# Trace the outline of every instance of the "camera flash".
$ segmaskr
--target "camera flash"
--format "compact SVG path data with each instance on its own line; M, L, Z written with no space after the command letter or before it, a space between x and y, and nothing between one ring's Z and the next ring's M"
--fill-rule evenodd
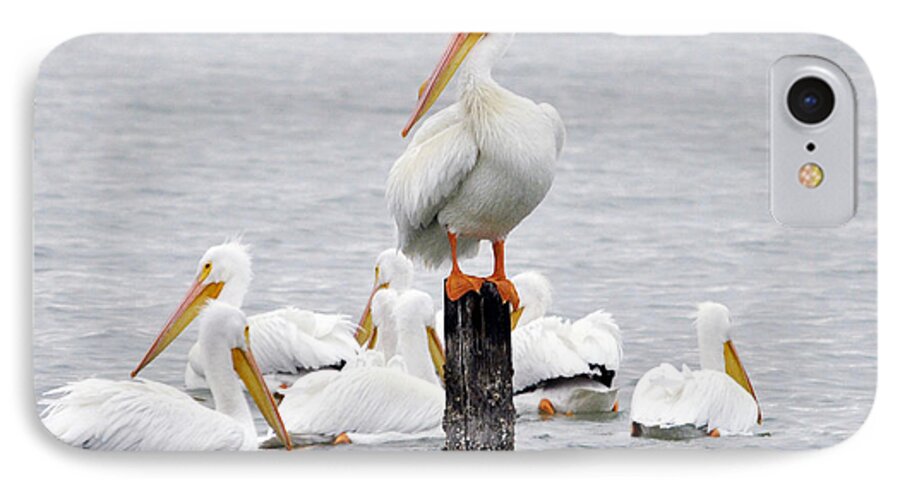
M816 188L821 185L824 178L824 173L821 167L815 163L807 163L800 167L798 175L799 182L805 187L812 189Z

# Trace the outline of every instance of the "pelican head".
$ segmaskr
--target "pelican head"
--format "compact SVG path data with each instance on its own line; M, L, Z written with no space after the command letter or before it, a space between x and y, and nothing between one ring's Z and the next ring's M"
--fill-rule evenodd
M505 53L512 41L514 35L510 33L459 33L453 35L439 62L428 79L420 86L418 100L414 111L401 133L404 138L416 123L425 115L438 99L458 69L469 55L468 65L473 73L483 76L490 76L490 70L493 66Z
M752 395L758 406L758 400L752 385L744 367L741 362L731 338L732 323L730 313L727 307L721 304L712 302L703 302L698 305L694 325L697 331L699 345L701 369L715 370L726 373L748 392ZM762 421L761 410L758 417L758 422Z
M359 322L359 326L356 333L356 339L361 346L368 344L369 349L373 347L376 339L376 332L373 325L372 308L372 302L379 291L390 288L400 291L408 289L411 285L413 273L413 264L401 251L392 248L383 251L376 259L374 270L374 283L365 308Z
M274 400L262 376L249 345L249 327L246 317L241 310L222 301L211 300L201 309L197 319L199 326L198 341L206 348L202 351L210 356L208 365L223 364L225 359L229 359L234 371L245 385L254 402L267 422L287 449L291 449L291 440L281 418ZM218 388L216 382L211 378L210 384L215 398ZM214 371L210 373L211 377L215 375Z
M240 308L252 278L251 267L251 258L247 248L237 240L229 240L222 244L209 248L198 263L195 279L181 302L169 319L137 367L132 371L131 376L136 376L142 369L156 358L197 316L206 303L212 299L219 299L233 306Z
M550 282L543 274L533 271L529 271L516 275L511 279L518 292L519 298L519 307L512 310L510 316L512 329L516 328L519 323L525 325L546 315L552 301L552 288Z

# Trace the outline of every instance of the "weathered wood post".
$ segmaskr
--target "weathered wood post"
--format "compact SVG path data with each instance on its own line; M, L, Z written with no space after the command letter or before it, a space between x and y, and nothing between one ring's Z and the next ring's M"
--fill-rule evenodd
M445 381L446 397L443 425L446 436L445 450L514 450L515 409L512 398L512 355L509 305L504 303L493 283L485 281L479 294L471 291L454 303L444 296L444 339L446 346Z

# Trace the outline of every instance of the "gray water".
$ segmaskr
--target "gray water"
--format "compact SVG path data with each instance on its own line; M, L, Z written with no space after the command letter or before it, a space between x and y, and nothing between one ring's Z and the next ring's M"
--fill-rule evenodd
M508 271L535 269L547 274L555 286L553 313L575 318L601 307L613 313L622 328L626 358L621 371L621 414L598 419L522 417L517 426L518 449L632 446L808 448L831 445L853 433L864 420L874 396L876 376L876 279L874 102L869 75L854 54L829 39L781 36L654 39L572 35L520 35L494 75L500 83L533 99L553 103L567 124L568 138L552 190L540 207L514 231L508 243ZM377 253L394 244L394 229L382 197L387 171L406 145L398 134L414 105L416 90L437 60L447 36L147 36L80 37L59 47L44 61L36 89L35 156L34 393L90 376L126 379L184 292L205 249L239 232L253 246L255 279L244 308L251 314L287 305L357 316L365 304ZM785 53L819 53L841 64L856 82L860 96L859 212L846 227L817 230L788 229L775 224L767 210L767 67ZM735 342L758 393L765 420L757 436L670 442L635 439L628 436L630 396L640 374L661 362L698 364L695 335L689 317L697 301L716 300L730 306L735 324ZM197 335L191 328L143 373L148 378L180 387L187 352ZM442 271L422 272L414 284L439 299ZM479 257L463 264L468 273L490 272L490 249L484 246ZM384 447L437 448L441 441L416 441Z

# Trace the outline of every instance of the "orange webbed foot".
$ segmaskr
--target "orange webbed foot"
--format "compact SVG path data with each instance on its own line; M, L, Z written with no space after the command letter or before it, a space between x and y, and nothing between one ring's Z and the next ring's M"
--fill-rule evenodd
M514 284L509 279L504 276L489 276L486 280L495 284L501 297L505 303L511 304L514 310L519 308L519 299L517 291Z
M550 400L544 398L540 400L538 406L538 410L541 415L546 416L552 416L556 414L556 410L554 406Z
M351 439L349 437L346 432L343 432L336 436L332 442L333 445L337 445L348 444L352 443Z
M451 301L457 301L468 292L474 292L479 293L483 284L484 280L481 278L464 274L460 272L451 272L446 281L445 288L447 296Z

